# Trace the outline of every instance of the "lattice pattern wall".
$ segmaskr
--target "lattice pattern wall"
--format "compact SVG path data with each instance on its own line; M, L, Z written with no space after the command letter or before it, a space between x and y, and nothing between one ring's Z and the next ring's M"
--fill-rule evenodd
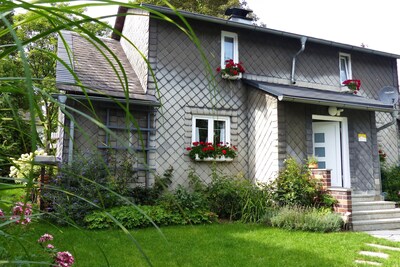
M211 163L193 163L186 154L185 146L191 146L191 131L192 115L216 115L229 116L231 121L231 142L238 147L238 155L232 163L222 163L217 165L226 173L235 174L241 172L247 176L247 144L248 138L246 105L247 93L242 83L223 80L218 76L215 81L216 85L209 81L209 75L205 70L205 66L197 49L183 32L177 32L175 27L157 21L150 25L157 28L150 31L157 32L157 40L150 39L150 44L157 44L150 46L150 50L155 49L158 57L149 59L155 64L155 71L161 96L162 107L159 111L157 118L157 153L156 157L157 163L157 172L161 174L172 165L174 169L174 186L187 183L187 172L192 166L204 181L209 181L211 173ZM217 40L217 35L201 35L203 45L208 48L206 52L210 59L211 66L219 66L220 44ZM209 28L203 26L199 31L209 32Z
M232 173L242 171L251 178L255 173L250 144L254 142L254 134L250 131L254 125L254 113L246 113L257 108L256 94L252 88L244 88L240 81L232 82L222 80L216 75L216 85L209 82L209 78L197 49L187 37L174 26L150 18L149 41L149 62L156 75L163 105L157 116L158 127L156 136L157 150L155 156L157 163L157 172L161 173L173 165L176 184L186 183L187 169L194 166L205 180L211 171L208 164L191 162L185 154L185 147L191 144L191 114L230 114L232 125L232 140L239 148L239 155L233 164L220 164L221 168ZM246 70L244 77L284 84L290 84L290 78L292 57L300 49L300 41L296 39L223 26L205 22L189 21L200 40L206 56L212 68L220 66L220 36L221 30L236 32L239 38L239 60L243 62ZM343 50L336 47L307 42L305 51L297 58L296 77L298 85L321 89L339 90L339 52L351 53L353 77L362 80L362 91L366 96L377 98L377 91L384 86L390 85L397 87L396 60L364 53ZM326 108L321 106L309 107L299 104L284 104L278 103L279 139L278 152L279 166L283 167L283 159L290 155L301 161L312 151L311 132L311 108L319 110L318 114L327 115ZM389 156L389 161L394 162L398 157L397 126L387 129L391 134L381 131L379 141ZM373 166L373 170L352 170L352 176L357 173L375 177L379 167L375 165L377 157L372 156L369 160ZM378 113L376 118L377 124L385 124L389 119L388 115ZM355 182L359 188L369 188L373 184L369 179L367 183ZM155 85L149 74L148 88L155 91ZM135 25L126 24L125 28L135 29ZM365 129L361 126L354 126L355 131ZM375 149L375 144L371 144L370 149ZM347 109L344 114L352 115ZM368 117L371 123L375 121ZM375 151L370 151L373 156Z
M262 182L266 182L270 181L276 177L279 171L278 156L278 103L277 99L268 95L263 92L255 89L249 96L248 101L248 130L249 134L248 137L249 141L248 145L249 171L249 176L254 177L256 181Z
M133 185L138 185L149 186L153 181L153 177L149 173L155 169L154 155L155 146L154 142L155 130L155 111L148 108L141 110L136 109L129 111L134 121L127 119L126 112L114 104L110 103L109 104L93 102L94 111L90 110L86 105L69 102L76 109L105 125L107 131L91 120L77 112L73 113L74 126L73 129L73 139L71 139L70 119L66 120L64 138L64 161L67 162L71 156L69 154L69 145L70 139L73 140L73 151L72 160L79 160L79 157L96 157L103 158L110 170L116 176L123 172L129 172L132 174L129 183Z

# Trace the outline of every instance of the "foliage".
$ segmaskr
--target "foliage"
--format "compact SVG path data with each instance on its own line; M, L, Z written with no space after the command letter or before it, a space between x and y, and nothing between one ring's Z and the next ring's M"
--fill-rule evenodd
M295 159L290 158L285 161L285 169L279 173L278 177L269 185L269 190L271 190L271 194L272 200L280 206L290 205L291 206L303 206L307 207L312 206L330 206L335 202L332 197L328 195L326 191L324 191L318 181L312 178L310 173L306 166L297 163Z
M222 156L224 156L228 158L235 158L237 149L236 146L229 146L229 144L220 143L216 144L200 141L202 142L193 142L193 144L191 147L187 147L186 150L189 151L189 157L192 159L196 159L196 154L200 159L209 158L218 158Z
M46 201L50 203L51 208L55 213L54 217L58 223L63 224L67 221L73 221L81 225L85 216L91 211L96 209L96 206L103 208L108 208L121 205L125 202L119 197L117 193L107 188L112 186L107 178L109 175L109 171L104 161L101 157L94 155L90 157L81 157L70 164L63 165L57 178L53 182L55 186L53 191L47 190L44 194Z
M220 17L224 17L225 10L230 7L236 7L240 6L240 0L226 0L206 1L202 0L198 1L191 0L187 1L172 0L168 2L177 9L181 9L187 11L204 14L214 16ZM168 6L167 2L162 0L148 0L144 1L136 1L139 3L141 2L161 6Z
M382 164L386 162L387 155L386 154L383 150L384 149L379 149L378 151L380 163L382 163Z
M211 211L216 213L220 219L238 220L242 219L247 222L256 222L262 217L265 209L268 205L268 200L267 193L263 188L259 188L250 181L240 176L225 176L216 169L216 164L214 164L212 170L212 182L205 188Z
M381 169L382 186L382 190L385 194L385 200L400 202L400 166L383 166Z
M315 232L335 232L340 231L343 224L343 221L340 215L332 212L328 210L322 210L314 208L308 208L293 206L287 206L278 210L275 215L271 218L267 218L266 221L270 221L272 226L281 228L289 230L299 230Z
M167 192L169 187L172 182L173 172L173 168L171 165L163 174L162 176L158 175L155 176L155 181L153 186L148 188L142 187L143 186L138 186L130 190L128 194L133 200L134 204L147 205L152 205L156 204L160 197L166 192Z
M240 73L244 73L245 71L243 67L241 62L237 63L234 62L233 59L229 59L225 61L225 68L218 67L217 70L217 72L221 73L222 75L235 76L239 75Z
M71 253L67 251L61 252L58 251L56 247L52 244L49 242L54 240L52 235L45 233L40 237L37 241L45 252L49 254L53 261L53 264L57 266L68 267L72 266L74 262L74 258Z
M48 154L43 151L45 150L36 150L36 151L24 154L23 154L16 160L11 158L11 160L13 164L13 166L11 166L9 176L13 178L15 178L15 183L22 183L26 184L30 175L32 174L34 176L34 180L35 179L39 178L41 166L37 165L34 164L34 160L35 156L42 155L46 155Z
M106 211L127 229L132 229L148 227L154 223L158 226L176 225L197 224L210 223L215 220L215 214L201 210L193 210L187 211L183 214L177 209L173 211L161 205L156 205L154 206L136 206L138 207L128 206L119 207ZM116 225L113 221L107 214L105 211L97 211L86 216L85 221L88 229L104 229L112 227L116 227Z

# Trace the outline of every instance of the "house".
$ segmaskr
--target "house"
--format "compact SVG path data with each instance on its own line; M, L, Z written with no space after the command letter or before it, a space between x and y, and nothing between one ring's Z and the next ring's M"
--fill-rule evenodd
M78 80L69 73L65 65L57 64L57 86L67 97L64 102L73 116L60 117L65 127L61 129L59 152L64 161L72 161L76 153L89 154L99 150L106 158L110 151L134 151L134 165L137 172L137 182L149 187L153 181L152 171L162 173L172 165L174 172L174 184L185 184L188 170L193 167L205 182L210 177L211 163L206 161L193 161L187 155L186 148L196 141L218 140L238 147L237 156L232 162L217 162L218 167L227 173L236 174L240 172L246 177L262 182L269 182L284 166L284 160L290 156L302 162L310 155L316 155L320 169L330 169L331 186L352 195L351 199L378 201L381 193L379 149L384 150L389 163L398 163L399 141L395 110L398 88L397 55L305 36L255 26L242 14L233 14L229 20L182 11L181 15L187 20L200 41L205 56L213 69L224 65L227 58L242 62L246 71L239 80L224 79L215 73L215 80L211 79L199 50L186 33L173 24L157 18L158 12L168 16L182 24L176 13L168 8L144 5L142 9L119 8L119 13L129 15L117 17L115 29L123 33L126 39L114 34L112 39L102 39L110 50L100 49L109 55L114 53L124 67L126 77L113 59L109 63L90 40L75 33L65 32L59 42L59 55L76 73ZM347 94L348 89L342 83L349 79L361 80L360 95ZM103 122L103 127L89 120L87 114L95 116ZM136 119L137 125L126 119L130 114ZM390 94L387 98L378 97L383 92ZM149 17L149 9L157 11ZM69 61L69 55L73 55L73 62ZM86 94L91 97L87 102ZM141 54L131 44L137 47Z

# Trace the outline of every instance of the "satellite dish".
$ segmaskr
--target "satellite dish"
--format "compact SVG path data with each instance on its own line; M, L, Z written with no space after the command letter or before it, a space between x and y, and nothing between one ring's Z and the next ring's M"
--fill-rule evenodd
M378 97L380 101L384 103L384 104L393 105L397 104L397 103L399 99L399 93L396 88L390 86L386 86L381 89L380 90L378 93Z

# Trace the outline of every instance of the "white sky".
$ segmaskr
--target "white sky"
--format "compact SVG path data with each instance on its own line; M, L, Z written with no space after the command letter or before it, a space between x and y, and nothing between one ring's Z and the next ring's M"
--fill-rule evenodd
M400 17L399 13L400 5L400 1L394 0L293 0L247 0L249 6L260 19L269 28L298 34L302 34L318 38L359 46L363 43L371 49L398 54L400 54ZM117 11L117 7L107 7L105 8L91 8L88 13L93 16L98 16Z

